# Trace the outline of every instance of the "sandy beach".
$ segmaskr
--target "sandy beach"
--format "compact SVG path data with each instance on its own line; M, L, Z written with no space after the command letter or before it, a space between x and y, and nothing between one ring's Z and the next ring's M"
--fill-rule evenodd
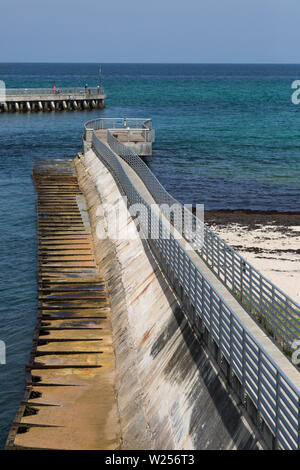
M205 211L205 222L220 236L229 244L237 250L240 254L263 274L293 299L300 304L300 212L296 213L292 212L288 213L271 212L234 210L232 211L224 210L218 211Z

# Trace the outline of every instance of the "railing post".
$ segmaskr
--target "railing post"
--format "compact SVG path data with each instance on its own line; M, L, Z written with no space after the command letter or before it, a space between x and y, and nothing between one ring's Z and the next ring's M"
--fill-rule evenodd
M210 234L210 243L211 253L211 257L212 264L211 266L213 271L214 269L214 243L212 243L213 235L211 231Z
M191 297L191 261L189 257L188 259L188 293L190 299Z
M260 313L261 317L263 312L263 308L262 291L262 278L260 275L260 283L259 281L260 286L259 289L260 289L259 293L259 297L260 311Z
M203 320L204 318L204 279L202 275L201 278L201 300L202 314ZM205 323L204 320L203 323Z
M242 386L243 390L242 391L243 401L243 405L246 406L246 334L244 329L243 328L242 341Z
M258 416L259 416L261 408L261 351L259 347L258 352L258 370L257 377L258 381L257 386L257 396L258 404L257 402L258 412Z
M232 289L234 293L235 285L235 271L234 256L234 252L233 250L231 251L232 255Z
M296 450L300 450L300 396L298 396L298 449Z
M232 382L233 364L232 350L233 332L233 324L232 317L232 313L230 310L230 342L229 346L230 358L229 379L229 381Z
M272 311L274 308L274 299L275 295L274 290L274 286L272 283ZM272 323L272 327L273 327L273 323ZM285 328L286 330L286 326L285 324ZM272 319L271 321L272 322Z
M280 374L278 370L276 372L276 395L275 414L275 441L274 446L276 450L279 446L278 444L279 440L279 425L278 427L279 421L279 398L280 392L279 394L280 388Z
M240 259L240 289L241 289L240 293L241 297L241 302L243 299L243 261L244 260Z
M209 307L209 315L210 331L210 344L212 341L212 287L210 286Z
M224 250L224 280L226 286L227 284L227 249L225 245Z
M249 298L250 309L250 313L252 313L252 266L250 266L249 271L249 279L250 277L249 284L250 288L249 286L250 293Z
M222 354L223 334L223 330L222 311L222 302L220 298L219 301L219 354L218 361L221 366Z
M220 245L219 238L217 238L217 254L218 270L218 275L220 278Z

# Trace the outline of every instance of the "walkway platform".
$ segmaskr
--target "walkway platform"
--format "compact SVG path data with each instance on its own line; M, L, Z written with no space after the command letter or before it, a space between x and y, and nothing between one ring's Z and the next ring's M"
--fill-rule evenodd
M111 131L114 136L121 142L126 144L130 142L135 142L133 143L141 142L145 142L145 131L141 129L112 129ZM104 130L98 130L97 129L96 134L102 141L107 142L107 130L103 129Z
M107 143L108 139L108 131L119 141L126 145L130 149L142 157L152 156L152 144L155 140L155 131L152 126L152 119L132 118L100 118L95 120L90 121L85 124L85 132L83 137L84 151L85 152L92 146L93 134L95 131L95 136L100 140Z
M84 198L78 185L75 169L71 161L53 160L38 160L34 169L34 179L37 195L38 225L38 316L30 359L26 371L26 386L25 395L11 428L5 449L118 449L120 445L120 426L115 391L115 359L112 337L109 300L105 281L101 276L95 261L90 226Z

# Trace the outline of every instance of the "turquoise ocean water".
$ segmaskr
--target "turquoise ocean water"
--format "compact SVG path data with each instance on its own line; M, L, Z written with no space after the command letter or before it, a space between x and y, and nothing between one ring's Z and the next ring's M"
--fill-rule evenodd
M3 447L11 422L22 397L24 386L24 369L31 345L36 316L37 291L36 282L36 229L35 196L31 176L33 162L36 157L61 158L74 156L81 148L81 138L84 122L95 117L152 117L156 135L153 157L147 159L149 166L173 196L186 203L204 203L206 209L241 209L295 211L300 211L300 107L291 103L291 82L300 78L300 65L254 65L104 64L103 69L103 84L107 92L106 109L102 111L17 114L0 114L0 288L1 292L0 315L0 339L7 343L7 365L0 365L0 447ZM0 64L0 79L5 81L7 87L53 87L97 85L98 64Z

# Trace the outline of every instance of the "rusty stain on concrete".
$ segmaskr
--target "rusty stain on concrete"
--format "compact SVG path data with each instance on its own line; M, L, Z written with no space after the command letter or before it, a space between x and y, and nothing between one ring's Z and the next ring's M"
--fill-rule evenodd
M140 343L141 344L145 343L150 336L151 332L151 329L150 329L148 330L144 333L144 334Z

